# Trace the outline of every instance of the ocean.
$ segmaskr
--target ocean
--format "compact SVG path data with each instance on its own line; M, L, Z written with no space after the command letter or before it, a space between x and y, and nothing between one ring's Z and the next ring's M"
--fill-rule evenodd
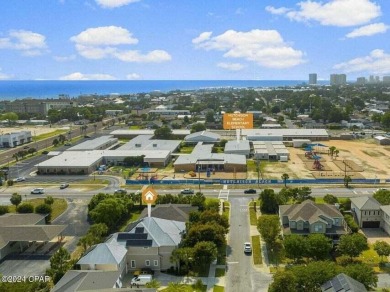
M40 99L55 98L62 94L72 97L76 97L80 95L94 94L103 95L118 93L123 94L146 93L154 91L168 92L174 90L194 90L210 88L225 88L229 87L238 88L246 88L251 87L255 88L266 87L293 86L306 83L308 81L298 80L146 80L126 81L128 80L116 81L3 81L0 81L0 100L10 100L26 98L36 98ZM327 82L322 83L327 85Z

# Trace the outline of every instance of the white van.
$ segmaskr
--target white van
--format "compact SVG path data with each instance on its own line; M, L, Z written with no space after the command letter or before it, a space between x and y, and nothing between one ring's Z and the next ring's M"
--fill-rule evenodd
M44 194L44 189L42 188L36 188L32 190L31 193L32 194Z
M152 275L148 274L142 274L133 278L132 278L131 282L131 286L141 286L145 285L150 282L152 281Z

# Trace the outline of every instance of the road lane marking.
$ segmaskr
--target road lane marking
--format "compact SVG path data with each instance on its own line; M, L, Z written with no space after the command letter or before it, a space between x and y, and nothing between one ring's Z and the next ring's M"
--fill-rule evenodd
M355 191L352 192L355 194L357 194L357 192Z

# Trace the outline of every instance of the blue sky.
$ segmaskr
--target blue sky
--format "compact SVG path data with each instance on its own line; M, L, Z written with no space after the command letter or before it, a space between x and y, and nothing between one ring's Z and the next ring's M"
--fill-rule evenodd
M360 76L379 75L390 75L390 0L304 0L300 1L236 0L163 0L14 0L0 2L0 80L135 80L177 80L260 79L264 80L279 79L306 80L309 73L317 73L319 79L328 80L331 73L345 73L350 81Z

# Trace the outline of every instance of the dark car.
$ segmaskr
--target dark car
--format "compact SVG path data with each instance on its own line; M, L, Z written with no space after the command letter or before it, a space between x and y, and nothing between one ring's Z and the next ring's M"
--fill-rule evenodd
M124 189L117 189L113 192L116 194L127 194L127 191Z
M87 135L85 135L84 138L91 138L91 136Z
M243 193L248 194L255 194L258 192L254 189L248 189L243 191L245 192Z

